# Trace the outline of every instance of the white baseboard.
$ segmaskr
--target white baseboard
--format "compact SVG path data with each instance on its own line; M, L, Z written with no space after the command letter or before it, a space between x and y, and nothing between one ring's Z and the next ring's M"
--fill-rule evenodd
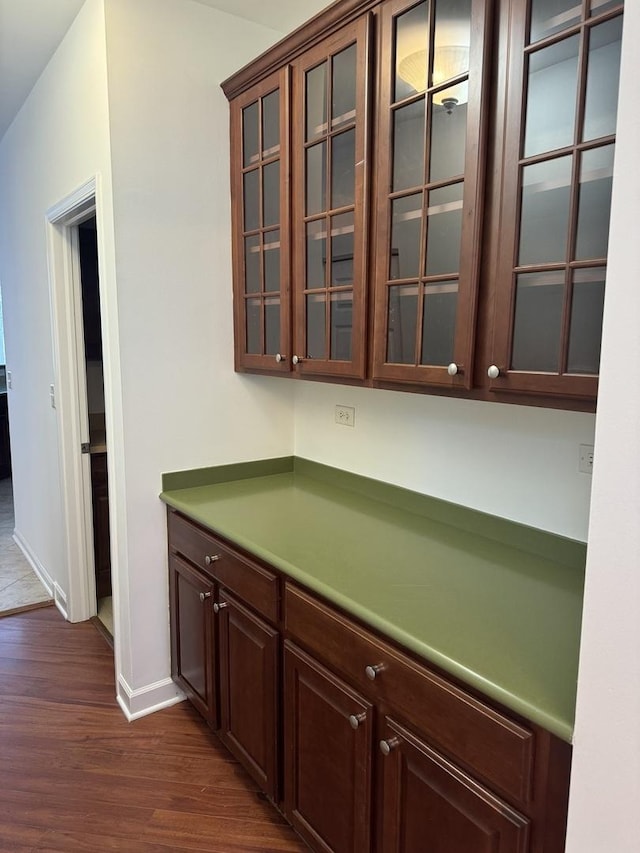
M117 700L126 718L130 722L139 718L171 706L185 700L185 695L170 678L136 689L131 688L121 674L117 682L118 691Z
M14 529L13 536L14 541L25 557L51 597L54 597L54 581L37 558L26 541L22 536L17 529Z

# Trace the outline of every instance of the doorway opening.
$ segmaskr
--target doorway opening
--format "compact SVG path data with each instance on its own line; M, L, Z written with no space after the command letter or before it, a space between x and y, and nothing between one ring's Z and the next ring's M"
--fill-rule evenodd
M91 484L94 569L97 618L101 627L112 641L113 634L113 617L109 526L109 510L104 386L97 231L95 213L78 225L78 248L79 254L85 372Z
M110 584L114 566L112 540L115 514L113 499L110 508L107 467L112 468L107 445L111 427L112 402L107 377L111 361L103 356L103 339L107 324L105 320L105 293L100 281L104 268L100 257L104 244L100 184L96 176L47 211L49 271L55 385L50 386L51 404L57 411L61 503L65 541L65 567L68 575L53 583L55 603L69 622L92 620L98 613L98 601L107 603L113 585L113 618L105 632L111 635L117 658L117 584Z

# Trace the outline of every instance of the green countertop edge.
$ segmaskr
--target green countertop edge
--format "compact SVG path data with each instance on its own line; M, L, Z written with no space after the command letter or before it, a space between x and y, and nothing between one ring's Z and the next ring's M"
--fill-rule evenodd
M403 488L296 457L275 458L163 475L163 492L160 496L165 503L207 527L212 527L210 518L202 516L191 507L188 500L181 500L179 492L185 489L283 473L297 473L320 481L434 520L581 570L585 566L586 544L417 493ZM520 698L416 638L294 565L236 532L232 538L237 545L336 604L382 633L485 695L538 724L568 743L572 743L573 725ZM225 530L218 528L217 532L225 537Z

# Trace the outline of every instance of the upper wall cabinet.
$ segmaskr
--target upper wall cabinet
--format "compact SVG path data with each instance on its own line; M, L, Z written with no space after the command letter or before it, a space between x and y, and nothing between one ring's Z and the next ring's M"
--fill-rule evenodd
M303 54L293 65L293 112L296 118L292 123L293 185L294 352L292 361L303 375L321 374L326 376L364 378L366 362L367 249L366 188L368 127L368 97L369 17L365 16Z
M232 194L235 346L236 368L288 370L287 361L280 355L290 352L290 223L289 188L289 72L286 68L266 78L231 103Z
M524 4L514 3L507 109L501 235L498 259L493 364L490 369L491 388L594 398L597 391L615 141L623 4L609 0L530 0L527 16Z
M485 78L489 4L482 0L456 0L415 3L393 0L383 5L380 13L382 62L379 93L375 262L376 300L373 378L471 387L479 268L486 105Z
M596 401L613 168L623 3L619 0L339 0L223 84L231 109L236 368L500 401L592 409Z

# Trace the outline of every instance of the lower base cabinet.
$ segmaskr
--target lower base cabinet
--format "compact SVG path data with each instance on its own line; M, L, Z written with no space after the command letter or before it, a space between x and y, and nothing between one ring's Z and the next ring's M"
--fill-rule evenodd
M249 771L265 793L275 800L278 795L278 757L279 664L280 648L278 631L259 618L227 592L219 594L217 608L219 616L220 738Z
M292 825L314 850L358 853L371 849L371 814L373 715L371 704L310 657L287 641L284 652L284 764L285 768L284 813Z
M172 675L199 711L314 852L333 853L564 853L571 747L539 727L519 719L457 685L327 603L169 509L169 556Z
M382 850L386 853L417 853L428 850L437 853L525 853L529 850L529 821L421 740L388 718L384 723L380 745L382 758L380 762L383 794L381 813L382 829Z

